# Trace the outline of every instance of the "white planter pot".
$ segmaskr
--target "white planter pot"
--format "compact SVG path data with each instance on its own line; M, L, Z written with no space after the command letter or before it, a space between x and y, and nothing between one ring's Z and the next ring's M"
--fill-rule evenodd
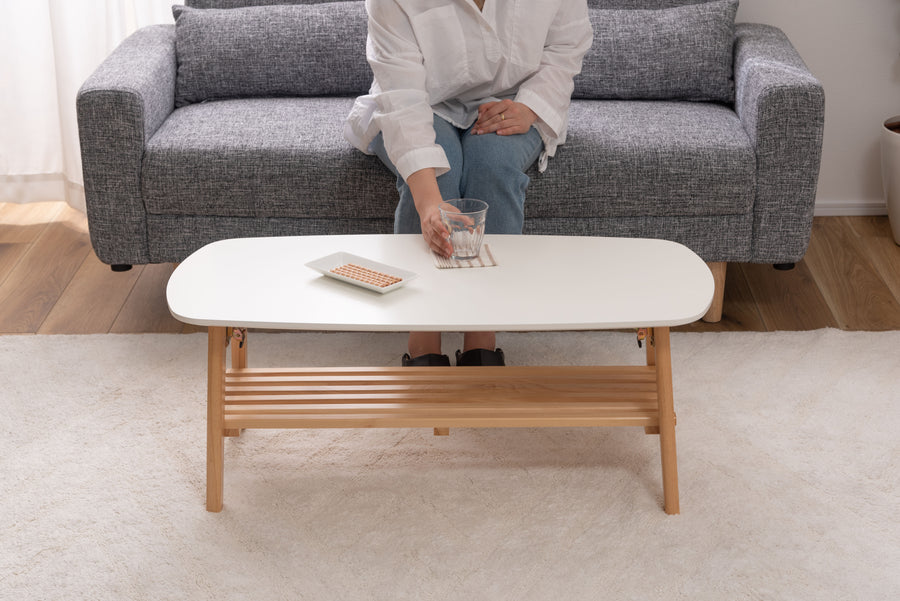
M881 137L882 175L885 197L894 240L896 244L900 245L900 115L884 121Z

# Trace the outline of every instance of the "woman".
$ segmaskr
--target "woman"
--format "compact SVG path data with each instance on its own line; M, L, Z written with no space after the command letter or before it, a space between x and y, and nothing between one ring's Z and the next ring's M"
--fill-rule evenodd
M565 138L573 80L593 39L585 0L367 0L368 22L367 58L375 76L369 94L357 99L345 125L345 137L362 151L379 156L396 176L400 198L395 214L395 233L421 233L432 251L447 257L453 252L437 206L445 199L474 197L489 203L486 233L522 234L525 194L529 179L525 171L538 159L540 172ZM465 334L463 352L457 351L457 365L504 365L504 358L492 332L470 332ZM441 353L440 332L413 332L409 339L409 353L403 358L403 365L449 365L449 358Z

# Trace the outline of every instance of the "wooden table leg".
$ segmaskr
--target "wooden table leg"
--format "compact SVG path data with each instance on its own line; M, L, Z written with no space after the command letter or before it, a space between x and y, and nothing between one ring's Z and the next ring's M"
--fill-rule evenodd
M650 336L645 340L646 356L646 365L656 367L656 354L654 342L652 334L652 330L650 330ZM647 426L644 428L645 434L652 435L657 435L660 433L659 426Z
M667 514L680 514L677 472L676 445L675 436L675 418L673 394L670 341L670 332L668 327L653 328L653 337L655 348L655 356L657 371L657 383L660 425L659 429L664 498L664 509Z
M245 369L248 365L247 361L248 341L248 332L246 328L235 328L235 332L232 337L231 345L232 357L232 368L237 369Z
M714 323L721 321L723 312L724 300L724 289L727 270L727 262L709 262L707 264L714 278L714 294L712 303L706 314L702 318L703 322Z
M233 369L245 369L248 365L247 359L248 343L248 332L246 328L234 328L231 341L231 365ZM224 434L227 437L237 437L241 435L241 429L225 429Z
M225 328L210 326L208 330L208 399L207 432L207 511L218 512L222 510L223 504L224 462L224 400L225 378Z

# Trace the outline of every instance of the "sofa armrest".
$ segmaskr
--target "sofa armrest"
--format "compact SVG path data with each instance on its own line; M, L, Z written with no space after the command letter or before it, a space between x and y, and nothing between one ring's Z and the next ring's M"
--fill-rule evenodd
M735 58L735 108L756 150L757 162L757 194L754 206L752 253L753 261L763 263L785 263L799 261L805 253L810 236L820 162L824 123L824 91L822 85L810 72L784 33L775 27L757 24L737 24L736 29Z
M108 264L141 264L150 262L147 239L146 212L141 196L141 161L147 141L174 109L176 66L174 25L157 25L144 28L134 33L112 52L82 86L76 100L86 204L92 244L99 258Z

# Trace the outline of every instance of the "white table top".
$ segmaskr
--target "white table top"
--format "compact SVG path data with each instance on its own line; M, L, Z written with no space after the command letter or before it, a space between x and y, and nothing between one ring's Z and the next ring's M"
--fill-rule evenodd
M591 237L486 235L498 266L479 268L437 269L421 235L357 235L250 238L220 241L199 249L178 266L168 282L167 295L170 311L178 320L195 325L311 330L376 331L518 331L608 329L680 325L697 320L707 312L713 296L713 278L704 261L683 245L661 240ZM341 250L419 274L397 290L382 294L326 277L304 264Z

